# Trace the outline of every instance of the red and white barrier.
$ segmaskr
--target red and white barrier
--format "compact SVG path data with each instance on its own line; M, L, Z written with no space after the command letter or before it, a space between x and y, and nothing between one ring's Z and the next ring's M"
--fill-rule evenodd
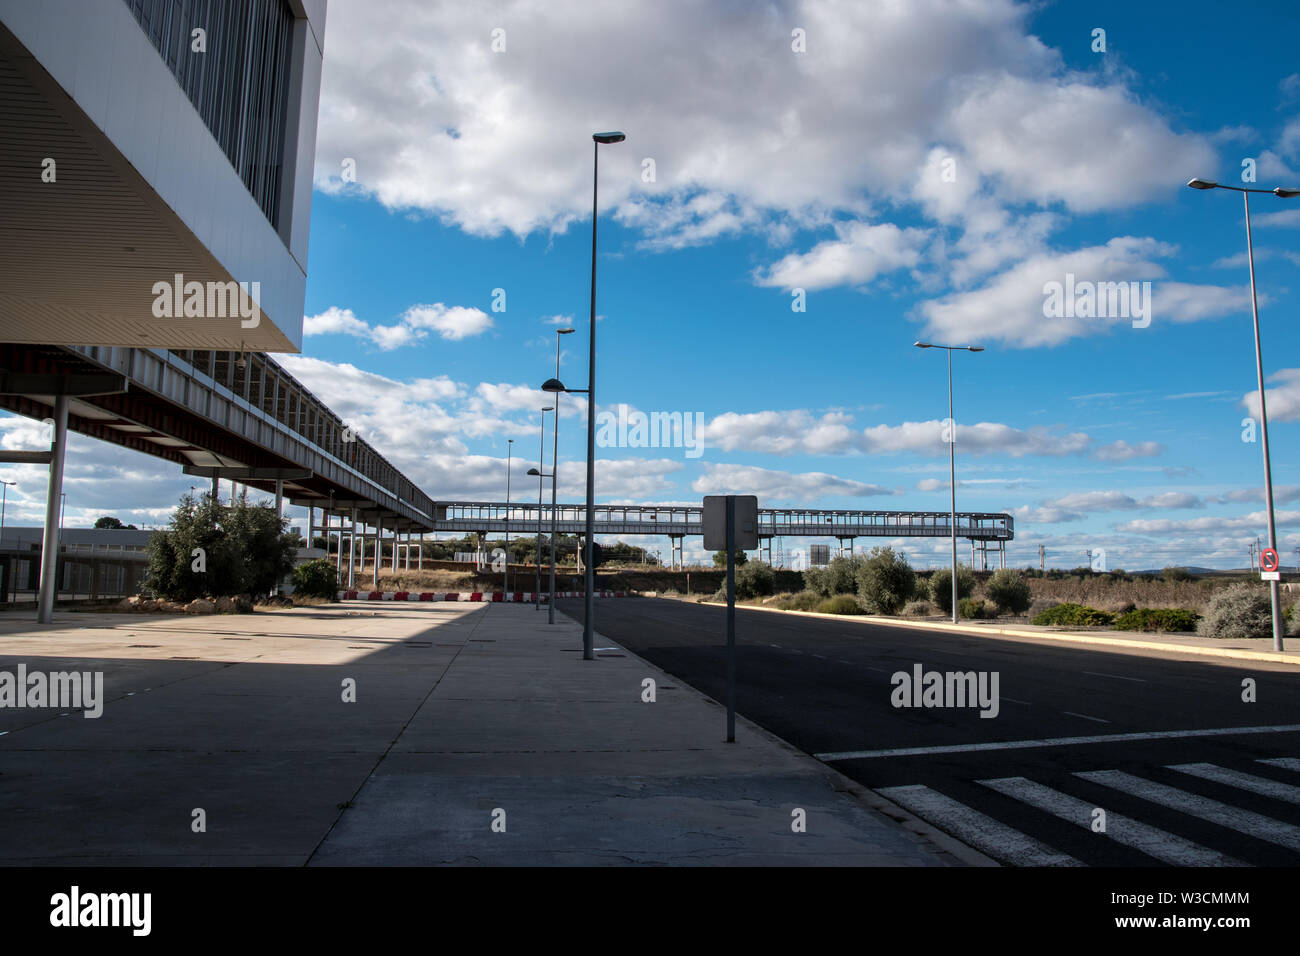
M391 592L347 590L338 592L338 600L383 601L458 602L531 603L535 600L532 592L415 592L401 591ZM627 596L626 592L598 591L595 596L605 598ZM583 596L583 592L556 592L556 598L577 598ZM544 603L550 595L544 592L540 598Z

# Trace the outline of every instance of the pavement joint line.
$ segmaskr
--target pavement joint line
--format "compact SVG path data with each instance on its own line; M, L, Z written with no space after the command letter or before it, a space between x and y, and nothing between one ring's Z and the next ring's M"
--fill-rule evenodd
M1051 642L1106 646L1119 648L1149 650L1213 657L1300 665L1300 654L1294 653L1208 647L1152 641L1111 638L1067 632L1040 632L1009 628L990 628L955 625L944 622L922 622L866 615L839 615L790 610L752 605L739 605L737 610L751 610L770 613L800 615L839 621L846 624L864 623L903 628L917 628L939 633L945 632L967 634L996 638L1000 637L1041 640Z
M1115 675L1096 672L1083 671L1082 673L1086 675L1125 680L1136 682L1150 682L1145 679L1134 678L1121 675Z
M1177 739L1205 736L1229 736L1268 733L1300 733L1300 724L1170 731L1157 731L1070 737L989 742L953 745L942 745L870 751L831 752L814 754L817 759L829 762L888 757L1054 747L1102 743L1117 743L1144 740Z
M406 720L367 773L361 779L348 801L340 807L335 818L302 864L303 868L308 866L337 827L348 807L352 805L366 785L374 776L422 708L426 705L452 666L468 646L469 641L487 615L480 614L472 614L475 619L464 645L453 653L442 668L441 672L425 694L410 712ZM483 608L488 605L480 604ZM436 625L429 630L436 629Z
M1064 714L1100 723L1111 723L1111 721L1075 712L1063 711Z

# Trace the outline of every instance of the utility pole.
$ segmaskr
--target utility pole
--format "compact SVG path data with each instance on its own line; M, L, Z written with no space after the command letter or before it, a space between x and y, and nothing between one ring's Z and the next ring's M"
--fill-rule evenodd
M1038 548L1040 563L1040 573L1045 573L1045 547L1041 543Z

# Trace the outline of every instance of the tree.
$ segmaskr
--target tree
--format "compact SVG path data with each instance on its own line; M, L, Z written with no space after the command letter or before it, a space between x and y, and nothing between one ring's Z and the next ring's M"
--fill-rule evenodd
M723 550L714 553L713 558L714 566L725 568L727 563L726 552ZM744 565L748 559L744 551L738 549L735 553L735 563L738 567Z
M804 574L806 588L827 597L839 594L853 594L858 590L857 578L858 570L866 560L865 556L837 556L824 568L809 568Z
M743 599L770 595L774 592L775 576L772 568L761 560L747 563L737 571L735 584L736 596ZM723 586L725 594L725 581Z
M292 568L297 536L286 534L287 519L277 517L271 504L250 505L240 499L227 507L206 493L199 499L187 493L173 514L167 529L150 537L147 585L157 594L175 600L190 600L197 597L268 593Z
M294 568L293 575L294 594L332 599L337 598L338 586L338 573L334 562L324 558L306 562Z
M1016 614L1024 614L1032 604L1032 592L1029 584L1020 572L1008 568L999 570L993 574L987 586L988 596L997 606L999 611Z
M952 575L949 569L934 571L930 580L931 599L943 612L951 614L952 608ZM972 596L975 584L975 577L970 568L959 564L957 581L958 587L958 600Z
M92 526L96 529L122 529L125 527L118 517L105 515L98 518Z
M896 614L915 593L915 573L903 558L888 547L875 547L857 569L856 577L858 596L869 613L886 614Z

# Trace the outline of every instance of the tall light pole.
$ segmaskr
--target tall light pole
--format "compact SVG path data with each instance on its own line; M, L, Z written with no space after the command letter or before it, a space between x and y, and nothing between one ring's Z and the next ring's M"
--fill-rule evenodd
M622 132L613 131L593 134L593 208L591 274L588 397L588 414L585 537L586 558L584 584L584 609L583 660L594 660L594 592L595 578L592 558L594 549L594 484L596 345L596 288L598 197L598 168L599 146L623 142L626 137Z
M550 593L548 603L548 623L554 623L553 610L554 596L554 523L555 498L554 489L554 473L545 473L535 468L530 468L527 474L531 476L538 476L539 480L538 548L538 592L540 592L540 573L541 563L540 550L542 537L541 528L541 505L540 486L543 478L551 478L553 482L552 531L550 542L550 549L552 557L551 568ZM534 602L538 600L537 594Z
M16 486L17 482L0 480L0 548L3 547L4 517L7 500L7 487L12 486ZM1 594L0 598L4 598Z
M1262 449L1264 465L1267 524L1269 547L1276 552L1277 545L1264 382L1252 239L1250 224L1249 193L1270 193L1280 198L1291 198L1300 195L1300 189L1277 187L1273 189L1255 189L1225 185L1194 177L1187 185L1198 190L1224 189L1242 192L1244 202L1254 335L1254 340L1260 410ZM1280 609L1279 580L1269 581L1273 631L1273 649L1279 652L1283 650L1284 621Z
M510 593L509 582L510 553L509 548L510 544L509 529L512 450L514 439L508 439L507 487L505 525L505 549L506 555L503 584L506 593Z
M558 421L560 410L560 401L557 394L555 412L553 419L553 449L552 480L553 484L550 562L550 601L548 605L548 624L554 624L554 608L556 557L556 487L558 483L558 473L556 453L558 445ZM556 329L556 382L558 380L560 361L560 336L575 333L575 328Z
M952 367L951 360L952 352L956 350L965 350L973 352L982 352L984 347L974 346L947 346L917 341L913 344L920 349L939 348L947 351L949 410L948 420L950 455L950 481L951 503L950 520L951 540L952 584L951 611L953 624L958 623L958 576L956 515L955 504L955 421L953 413Z
M528 475L537 475L539 480L537 528L536 553L536 569L534 598L535 610L539 609L540 603L540 583L542 528L542 522L543 488L541 468L544 464L544 428L545 414L553 410L554 406L547 406L542 408L541 424L539 432L539 463L537 469L529 469Z

